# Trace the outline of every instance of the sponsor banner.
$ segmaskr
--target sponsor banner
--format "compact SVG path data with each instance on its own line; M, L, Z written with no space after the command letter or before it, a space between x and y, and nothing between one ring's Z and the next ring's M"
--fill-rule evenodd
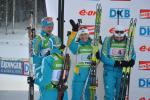
M139 69L142 70L150 70L150 61L139 61Z
M145 45L141 45L143 46L140 46L139 50L142 52L150 52L150 47Z
M17 60L9 59L11 60L7 59L8 60L4 59L1 59L0 62L0 73L2 74L6 74L21 75L28 75L29 74L29 70L26 69L29 69L29 66L27 66L27 64L30 65L29 64L27 61L25 64L25 62L21 60Z
M114 18L117 19L118 17L118 13L117 15L118 10L120 14L119 13L119 18L122 19L129 19L131 17L131 13L129 8L110 8L109 18L110 16L110 18Z
M140 18L143 19L150 19L150 9L140 9Z
M83 9L79 11L79 15L82 16L96 16L96 11L95 10L91 10Z
M140 78L139 81L139 88L150 88L150 78Z
M150 26L140 26L139 32L140 36L150 36Z

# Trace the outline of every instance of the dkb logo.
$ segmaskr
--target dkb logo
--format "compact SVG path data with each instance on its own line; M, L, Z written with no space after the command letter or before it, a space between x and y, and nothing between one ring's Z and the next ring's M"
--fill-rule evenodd
M119 18L123 19L127 19L130 18L131 14L130 16L130 9L126 8L110 8L110 16L109 14L110 18L117 18L119 14Z
M143 36L150 36L150 26L140 26L140 35Z
M142 88L150 88L150 78L140 78L139 81L139 87Z

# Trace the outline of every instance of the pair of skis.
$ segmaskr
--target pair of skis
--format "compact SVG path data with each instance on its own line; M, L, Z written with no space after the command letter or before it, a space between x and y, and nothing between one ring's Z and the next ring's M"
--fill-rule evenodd
M123 67L122 72L121 84L120 89L118 100L128 100L129 94L129 90L130 78L131 66L127 67ZM129 28L127 41L126 48L125 56L124 60L127 61L131 60L132 54L132 50L134 38L134 36L136 28L136 23L137 19L135 19L131 18Z
M32 53L33 55L32 41L35 36L35 27L34 29L35 25L33 23L33 18L34 20L33 15L33 11L30 11L30 25L27 27L29 40L29 68L30 66L29 71L29 75L27 80L29 85L29 87L28 100L34 100L34 79L33 64L33 60Z
M81 99L79 100L84 100L85 91L88 83L89 78L90 80L90 88L89 86L90 92L90 100L96 100L96 89L98 82L97 83L96 71L98 63L99 60L96 58L96 54L98 51L100 47L100 41L101 43L100 38L101 38L99 34L100 34L101 17L102 15L102 8L100 3L97 3L96 6L96 13L95 24L94 37L93 41L92 45L93 43L93 48L91 60L92 62L90 67L88 76L87 77L86 81L84 85L84 87L82 91Z
M95 27L94 35L93 44L93 48L94 46L92 53L92 60L91 58L92 62L91 67L90 66L91 71L90 72L90 100L96 100L96 90L97 84L98 86L96 74L97 66L99 59L96 58L96 54L99 50L100 46L100 41L101 43L100 38L100 34L99 36L100 32L101 19L102 13L102 8L100 3L99 2L96 6L96 12Z

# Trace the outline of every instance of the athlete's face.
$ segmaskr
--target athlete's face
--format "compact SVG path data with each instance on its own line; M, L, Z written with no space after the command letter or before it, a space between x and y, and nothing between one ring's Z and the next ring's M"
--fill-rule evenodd
M89 38L89 35L86 33L82 33L84 34L81 34L79 38L80 38L80 40L84 41L82 42L87 42Z
M115 36L115 40L120 41L124 40L125 35L124 32L125 31L115 31L114 38Z
M53 30L53 26L46 26L42 28L44 29L42 30L44 30L49 36Z

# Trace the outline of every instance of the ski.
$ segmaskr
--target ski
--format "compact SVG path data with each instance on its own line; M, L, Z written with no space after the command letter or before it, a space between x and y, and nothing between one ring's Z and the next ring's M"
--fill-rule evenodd
M92 61L90 69L90 78L89 76L90 80L90 100L96 100L96 88L98 83L97 82L96 71L98 63L99 60L96 58L96 51L97 53L100 47L100 34L99 36L100 32L101 17L102 15L102 8L100 3L97 3L96 7L96 11L95 26L94 35L93 44L92 44L94 49L93 49L92 53L92 57L91 59Z
M133 44L134 36L136 29L136 23L137 19L134 19L133 24L133 28L131 34L129 34L129 40L128 41L130 42L127 42L127 47L128 47L126 51L127 51L126 55L127 53L127 57L125 54L125 60L127 60L127 61L131 60L131 58L132 54L131 56L132 49L131 48ZM129 90L130 78L131 66L130 66L126 68L128 69L127 70L126 73L127 71L126 76L126 86L123 92L123 100L125 100L125 97L128 97L129 94ZM128 89L128 93L127 91ZM126 95L127 93L128 95Z
M34 79L33 64L33 60L32 53L33 55L32 48L32 41L35 36L35 29L33 23L33 11L30 11L30 24L27 28L28 32L29 44L29 64L30 68L29 71L29 75L27 79L27 81L29 85L29 89L28 100L34 100Z
M130 77L131 67L130 66L128 67L123 67L122 71L122 75L120 89L119 96L118 100L126 100L127 99L128 100L129 91ZM137 20L132 18L130 21L129 29L128 34L128 36L126 48L125 56L124 60L127 61L131 60L131 56L133 55L131 55L132 49L131 48L133 44L134 37L136 26L136 22Z

